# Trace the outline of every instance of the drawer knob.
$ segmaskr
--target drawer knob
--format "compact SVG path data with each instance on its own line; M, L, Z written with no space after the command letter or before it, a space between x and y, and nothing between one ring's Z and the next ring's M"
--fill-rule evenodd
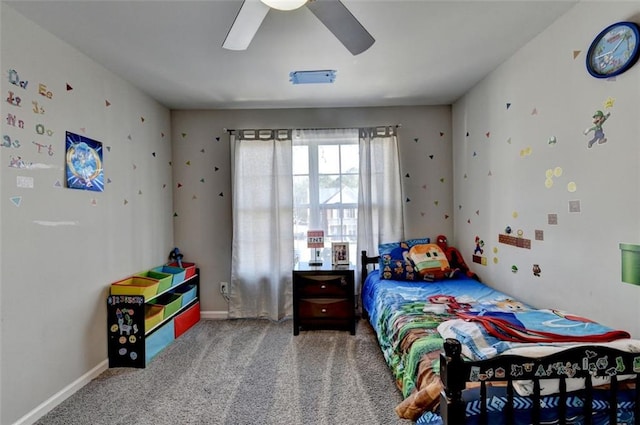
M320 287L322 288L320 289L326 289L326 285L324 284L323 283Z
M327 311L327 309L326 308L322 308L321 311L322 313L326 313Z

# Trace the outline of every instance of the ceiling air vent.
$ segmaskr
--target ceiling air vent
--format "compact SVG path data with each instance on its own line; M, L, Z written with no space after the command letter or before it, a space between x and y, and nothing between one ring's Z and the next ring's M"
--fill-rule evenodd
M336 70L316 70L314 71L293 71L289 73L290 80L292 84L307 84L330 83L334 83L336 76Z

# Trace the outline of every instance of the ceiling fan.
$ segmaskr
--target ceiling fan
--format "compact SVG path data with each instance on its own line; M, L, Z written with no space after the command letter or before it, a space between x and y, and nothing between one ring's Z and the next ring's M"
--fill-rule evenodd
M257 32L262 22L271 8L282 10L293 10L305 6L320 20L353 55L357 55L365 51L376 41L346 7L340 0L244 0L236 17L221 47L231 50L246 50Z

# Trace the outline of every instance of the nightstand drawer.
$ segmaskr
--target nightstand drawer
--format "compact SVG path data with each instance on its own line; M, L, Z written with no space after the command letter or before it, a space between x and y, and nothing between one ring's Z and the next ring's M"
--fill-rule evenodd
M323 318L338 319L352 319L354 312L350 310L352 309L351 304L348 299L329 299L316 298L312 299L299 299L299 317L302 319L319 319Z
M343 275L329 274L325 275L317 274L314 275L310 274L309 275L299 274L295 284L300 297L322 297L347 296L349 287L347 277Z

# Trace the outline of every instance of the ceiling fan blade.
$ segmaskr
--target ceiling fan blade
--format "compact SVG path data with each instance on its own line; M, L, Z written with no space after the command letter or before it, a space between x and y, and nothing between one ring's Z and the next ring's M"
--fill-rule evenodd
M254 37L270 8L259 0L244 0L224 41L222 47L231 50L246 50Z
M313 13L336 37L354 56L364 52L376 41L352 14L340 0L309 0L307 6Z

